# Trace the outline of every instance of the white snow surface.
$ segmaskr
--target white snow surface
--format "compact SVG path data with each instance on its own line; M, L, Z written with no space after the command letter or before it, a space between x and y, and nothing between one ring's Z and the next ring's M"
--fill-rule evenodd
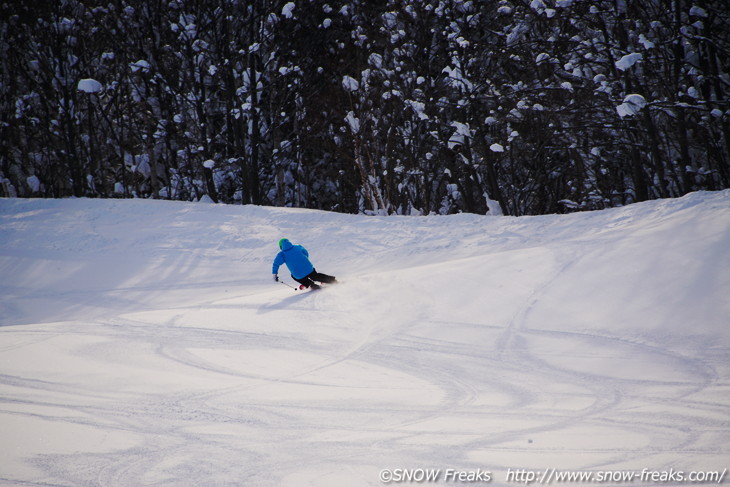
M367 217L306 210L142 200L3 199L0 207L0 484L71 486L378 486L381 469L440 469L491 472L491 485L514 485L507 469L622 470L724 470L730 453L730 191L701 193L596 212L522 218L467 215L415 217ZM319 292L297 292L271 279L271 264L282 236L307 247L318 270L338 276L343 283Z

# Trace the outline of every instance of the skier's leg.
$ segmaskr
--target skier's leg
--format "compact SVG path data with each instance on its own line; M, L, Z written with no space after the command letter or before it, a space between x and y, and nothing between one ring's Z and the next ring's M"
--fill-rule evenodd
M336 278L333 276L317 272L315 268L312 274L308 275L312 280L324 283L329 283L327 284L335 283L337 282Z
M317 289L321 287L315 283L312 278L312 274L309 275L303 278L297 278L292 275L293 279L301 284L306 288L312 287L313 289Z

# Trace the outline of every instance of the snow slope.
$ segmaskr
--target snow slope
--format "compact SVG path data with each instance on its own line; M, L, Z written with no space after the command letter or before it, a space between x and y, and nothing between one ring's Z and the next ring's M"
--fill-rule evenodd
M573 215L513 218L467 215L420 217L367 217L301 210L137 200L0 200L0 484L11 486L378 486L382 469L432 469L490 472L492 486L519 483L509 469L616 470L724 470L730 461L730 190ZM344 283L321 292L299 293L271 280L270 267L279 237L306 245L319 271L337 275ZM631 485L660 485L636 480Z

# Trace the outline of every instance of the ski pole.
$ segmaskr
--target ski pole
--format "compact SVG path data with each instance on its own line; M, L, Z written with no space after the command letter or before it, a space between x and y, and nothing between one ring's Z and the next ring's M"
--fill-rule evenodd
M280 283L286 285L286 286L291 288L295 291L297 291L299 289L295 287L290 285L282 280L279 280Z

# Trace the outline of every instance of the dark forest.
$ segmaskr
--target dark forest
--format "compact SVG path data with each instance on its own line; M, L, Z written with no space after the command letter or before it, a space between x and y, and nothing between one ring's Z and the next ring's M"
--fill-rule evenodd
M589 210L730 187L730 15L727 0L529 0L296 0L131 0L5 1L0 8L0 197L152 198L311 208L350 213L419 215L458 213L528 215Z

